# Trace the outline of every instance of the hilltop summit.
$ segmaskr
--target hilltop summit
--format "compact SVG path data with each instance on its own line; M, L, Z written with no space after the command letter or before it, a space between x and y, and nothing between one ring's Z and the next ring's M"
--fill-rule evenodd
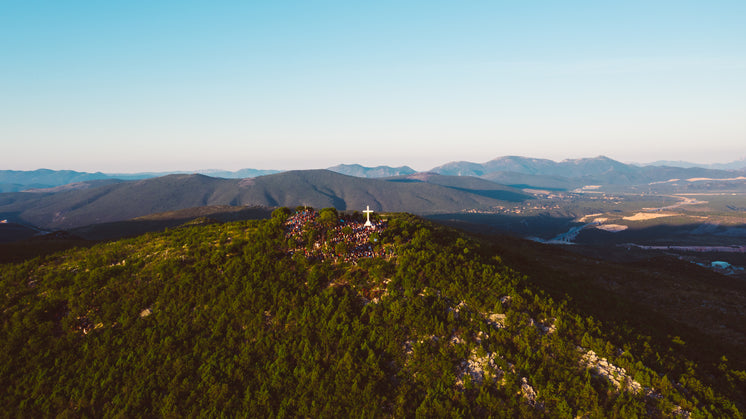
M219 416L271 416L348 417L352 416L441 417L457 412L470 417L574 417L715 416L742 417L743 397L737 393L742 372L731 369L724 357L717 369L724 377L718 380L684 354L687 343L678 336L664 344L627 326L616 329L578 311L572 300L554 301L532 281L503 262L498 246L405 214L388 214L386 229L376 232L387 257L367 257L350 260L298 256L299 245L314 251L336 237L328 230L305 229L306 225L340 222L333 210L310 213L302 210L294 214L278 209L268 221L189 224L163 232L56 254L30 264L0 265L4 320L0 325L0 376L7 389L0 393L0 415L29 417L122 415L196 416L207 412Z

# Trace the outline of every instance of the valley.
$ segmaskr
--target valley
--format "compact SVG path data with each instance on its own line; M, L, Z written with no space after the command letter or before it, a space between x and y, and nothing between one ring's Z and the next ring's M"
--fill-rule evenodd
M480 231L512 235L544 243L559 245L571 245L573 251L591 253L603 259L630 261L667 255L712 269L722 274L745 279L746 260L740 246L746 242L746 183L736 182L728 185L726 189L714 189L708 192L680 193L636 193L631 186L627 192L618 192L616 187L600 185L587 186L571 191L541 191L526 189L535 198L518 203L484 210L468 210L458 214L438 214L428 216L433 219L476 232ZM713 267L712 262L725 262L730 266L725 269ZM632 248L645 252L630 252L627 258L622 250Z

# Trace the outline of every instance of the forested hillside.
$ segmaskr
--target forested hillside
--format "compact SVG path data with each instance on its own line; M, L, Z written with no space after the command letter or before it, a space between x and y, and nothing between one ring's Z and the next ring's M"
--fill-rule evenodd
M301 219L280 208L270 220L217 223L203 220L163 232L59 253L20 264L0 265L0 301L3 314L0 335L0 417L164 416L441 417L445 416L550 417L742 417L746 372L731 370L723 359L720 377L709 376L673 347L657 347L641 335L623 346L610 343L607 326L576 311L570 301L554 301L505 264L490 244L405 214L387 214L374 233L359 236L355 219L342 217L332 210ZM348 257L364 245L367 240L371 257ZM341 237L355 236L356 246L338 246Z

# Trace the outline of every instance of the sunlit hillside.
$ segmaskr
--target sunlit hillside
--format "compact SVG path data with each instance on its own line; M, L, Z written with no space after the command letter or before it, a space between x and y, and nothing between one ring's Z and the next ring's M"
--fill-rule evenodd
M204 219L159 233L72 250L17 264L0 265L0 299L3 317L0 333L0 415L32 417L126 416L333 417L415 417L472 416L573 418L578 417L742 417L746 374L729 367L724 358L720 377L712 377L677 347L686 344L678 337L668 346L633 331L617 331L580 311L573 301L553 300L533 282L506 264L493 244L406 214L374 214L369 228L361 217L325 209L318 213L278 209L270 220L220 223ZM629 336L626 343L613 343L611 336Z

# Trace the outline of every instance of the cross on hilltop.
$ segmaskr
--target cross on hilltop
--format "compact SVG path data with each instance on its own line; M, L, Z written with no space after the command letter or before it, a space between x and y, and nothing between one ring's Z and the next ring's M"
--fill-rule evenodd
M373 226L370 220L370 214L374 212L373 210L370 210L369 206L366 206L367 209L363 211L362 212L366 214L367 219L365 224L363 225L366 227L371 227Z

